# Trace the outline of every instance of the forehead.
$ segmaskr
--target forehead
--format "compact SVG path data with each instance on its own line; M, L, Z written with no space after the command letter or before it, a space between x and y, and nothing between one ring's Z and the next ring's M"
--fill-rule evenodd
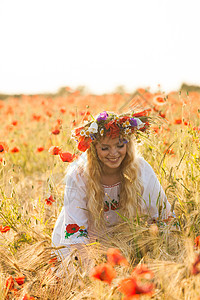
M120 139L120 137L115 138L113 139L107 136L105 137L100 139L99 144L104 145L104 144L107 145L111 146L114 145L121 143L122 143L122 139Z

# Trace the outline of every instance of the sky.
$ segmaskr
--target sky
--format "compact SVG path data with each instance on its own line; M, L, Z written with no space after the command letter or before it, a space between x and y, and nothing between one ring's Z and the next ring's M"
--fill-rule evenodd
M89 91L98 94L114 91L117 86L123 86L129 93L140 87L144 88L149 87L153 90L158 89L158 84L163 91L178 90L183 82L189 84L200 85L200 42L199 38L200 24L200 0L75 0L0 0L0 93L31 93L54 92L65 85L74 88L85 85Z

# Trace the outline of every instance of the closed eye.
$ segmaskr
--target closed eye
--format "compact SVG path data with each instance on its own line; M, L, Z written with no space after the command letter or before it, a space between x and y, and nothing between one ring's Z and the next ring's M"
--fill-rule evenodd
M108 150L108 147L102 147L101 150L104 151ZM120 145L117 145L118 148L123 148L124 146L124 144Z

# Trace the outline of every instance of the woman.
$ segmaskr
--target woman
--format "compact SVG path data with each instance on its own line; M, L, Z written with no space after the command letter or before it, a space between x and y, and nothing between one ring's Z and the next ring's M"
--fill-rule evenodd
M132 219L138 215L148 215L149 218L167 218L171 213L171 207L157 178L151 166L142 158L136 155L134 139L140 131L145 131L149 125L148 110L138 113L126 114L118 116L113 113L102 112L99 116L73 132L73 136L78 143L78 149L84 152L79 159L71 164L67 172L64 199L64 206L59 216L54 228L52 240L54 246L86 244L97 238L110 227L123 221L124 218ZM68 251L66 249L62 254L67 255Z

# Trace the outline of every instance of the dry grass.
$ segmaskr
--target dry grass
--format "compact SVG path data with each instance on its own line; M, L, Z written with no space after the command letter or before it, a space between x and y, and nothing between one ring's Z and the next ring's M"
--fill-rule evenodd
M72 91L53 99L40 96L29 97L24 95L19 99L10 98L4 101L0 101L0 115L4 125L0 128L1 142L7 142L10 151L1 155L0 174L0 226L10 226L10 230L5 233L0 233L0 262L1 278L0 299L23 299L26 294L38 299L46 300L57 299L122 299L122 295L117 288L119 280L128 276L136 265L142 262L146 264L154 273L153 281L156 287L152 299L200 299L200 275L191 275L191 269L199 249L194 247L194 238L200 234L200 196L200 130L199 113L200 93L170 93L162 107L154 101L157 95L141 89L135 100L129 101L133 95L123 94L116 94L100 96L90 95L82 95ZM63 204L64 177L66 166L58 156L51 156L47 151L51 145L61 146L64 151L76 152L75 145L70 139L70 133L74 123L78 124L84 117L82 111L86 111L86 105L90 105L89 110L95 115L98 111L106 110L126 111L132 102L139 102L146 106L151 106L157 115L165 112L165 117L160 124L153 126L153 130L148 140L138 144L139 150L147 161L151 164L158 176L165 190L166 194L176 213L176 219L168 223L158 220L156 224L150 225L145 217L140 218L118 225L105 235L98 243L85 246L83 254L74 248L69 259L64 261L59 257L53 268L49 261L54 257L51 245L51 234L56 220ZM106 261L105 253L109 247L119 248L130 264L128 267L116 266L117 278L113 280L111 286L102 282L93 280L88 276L92 267ZM5 285L6 280L10 275L14 278L24 275L27 279L21 287L15 282L16 291L10 290ZM51 206L47 206L45 200L51 194L56 201ZM60 128L60 134L54 136L51 132L56 126ZM10 152L15 145L20 151L15 153ZM37 147L44 147L44 151L38 152ZM149 297L143 296L144 300ZM14 120L17 124L13 125Z

